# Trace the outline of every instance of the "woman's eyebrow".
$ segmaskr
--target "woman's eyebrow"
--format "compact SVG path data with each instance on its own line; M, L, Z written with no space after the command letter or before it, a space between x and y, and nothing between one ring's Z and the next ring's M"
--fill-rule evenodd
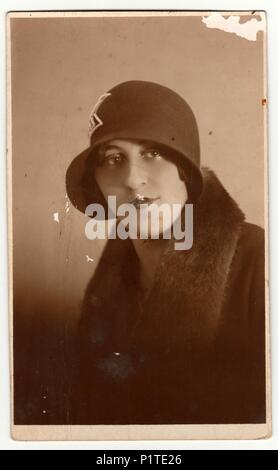
M101 151L104 151L114 149L120 150L121 148L119 146L111 144L112 145L108 144L106 145L102 147L101 146Z

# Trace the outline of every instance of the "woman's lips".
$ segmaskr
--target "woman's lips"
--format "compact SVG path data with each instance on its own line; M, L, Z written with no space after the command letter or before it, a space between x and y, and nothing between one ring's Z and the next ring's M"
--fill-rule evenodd
M133 205L137 208L144 204L145 205L149 205L159 200L159 197L155 197L153 198L141 195L137 195L137 197L131 201L129 203Z

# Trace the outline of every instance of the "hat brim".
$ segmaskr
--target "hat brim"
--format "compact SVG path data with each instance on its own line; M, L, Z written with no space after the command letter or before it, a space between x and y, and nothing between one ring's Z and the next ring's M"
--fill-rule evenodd
M68 197L75 208L84 213L88 204L86 199L84 190L82 182L85 169L86 165L86 161L88 156L92 150L91 147L88 147L75 157L70 164L67 169L66 174L66 189Z

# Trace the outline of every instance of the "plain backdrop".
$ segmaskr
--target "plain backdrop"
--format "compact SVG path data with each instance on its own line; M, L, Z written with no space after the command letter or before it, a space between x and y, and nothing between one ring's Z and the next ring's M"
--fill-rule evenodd
M104 245L104 241L88 241L85 235L86 217L70 205L65 190L65 173L70 161L88 145L88 121L90 113L99 96L118 83L133 79L154 81L174 89L188 101L196 116L200 131L202 165L212 168L246 214L246 220L264 226L264 107L261 100L265 97L263 57L263 33L258 33L257 41L252 41L214 29L208 29L202 21L202 17L167 17L85 18L15 18L11 20L12 163L14 284L16 304L23 315L56 315L66 322L78 317L80 303L87 283L94 271ZM242 22L251 18L242 16Z

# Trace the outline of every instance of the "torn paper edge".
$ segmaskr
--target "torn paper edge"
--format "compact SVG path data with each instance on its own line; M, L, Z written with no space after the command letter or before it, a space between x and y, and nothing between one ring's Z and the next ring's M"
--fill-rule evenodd
M257 41L257 33L260 31L265 32L266 28L266 21L265 14L261 12L256 13L257 16L260 16L261 20L259 21L255 18L250 19L250 20L240 24L240 16L234 15L230 16L226 19L221 13L217 12L213 12L208 16L202 16L202 22L209 28L218 29L226 32L235 34L240 37L244 38L250 41Z

